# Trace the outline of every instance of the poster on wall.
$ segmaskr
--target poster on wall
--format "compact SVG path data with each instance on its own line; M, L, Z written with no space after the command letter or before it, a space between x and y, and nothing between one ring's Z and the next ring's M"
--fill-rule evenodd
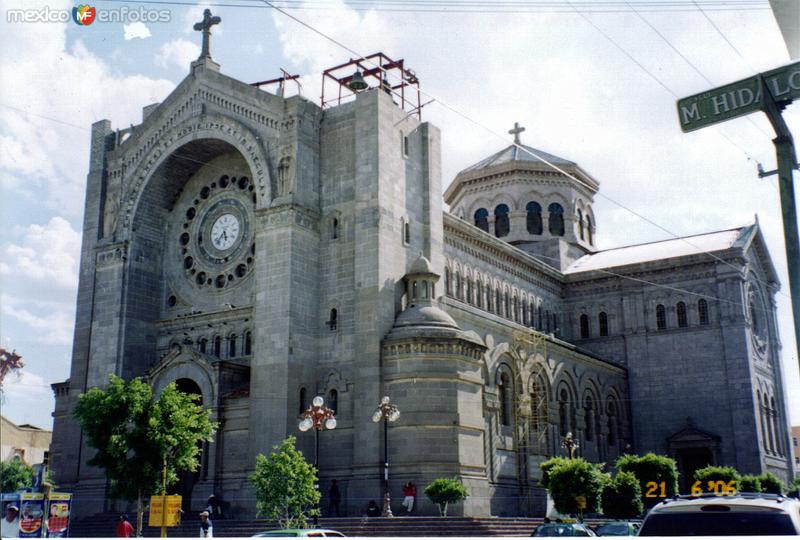
M65 538L68 536L71 505L71 494L67 493L50 493L46 526L46 538Z
M1 493L0 500L2 507L2 515L0 515L0 537L4 538L17 537L19 529L18 525L19 521L20 493ZM12 510L16 507L16 511ZM11 512L8 511L11 507Z
M19 534L19 538L32 538L41 537L44 518L44 495L41 493L22 493L20 501Z

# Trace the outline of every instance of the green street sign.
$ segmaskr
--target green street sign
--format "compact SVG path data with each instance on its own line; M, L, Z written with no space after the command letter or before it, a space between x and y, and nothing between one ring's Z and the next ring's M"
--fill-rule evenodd
M776 69L688 97L678 100L677 107L682 132L689 132L727 120L761 110L763 106L761 76L774 100L779 104L790 102L794 99L800 97L800 62Z

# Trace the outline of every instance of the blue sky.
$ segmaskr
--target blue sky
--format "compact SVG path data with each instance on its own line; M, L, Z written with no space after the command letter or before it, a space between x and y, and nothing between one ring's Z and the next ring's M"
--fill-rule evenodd
M602 14L595 8L572 13L567 1L556 12L538 8L525 13L430 13L386 10L390 4L345 3L338 0L310 0L290 13L362 54L382 51L414 68L431 102L423 116L442 130L443 186L460 170L509 144L513 137L498 138L519 121L526 129L522 142L576 162L601 182L601 194L595 204L599 245L604 248L667 238L671 235L643 220L642 215L679 236L749 224L757 213L784 287L777 296L785 378L793 421L800 424L800 382L793 336L778 194L774 180L756 177L756 161L773 170L775 162L771 128L760 113L690 134L680 133L674 100L791 62L770 10L715 10L701 0L705 10L657 11L645 0L631 0L630 8ZM74 313L90 123L106 117L117 129L141 122L141 107L162 100L188 72L189 62L199 54L200 35L190 29L206 5L140 4L104 1L91 4L99 10L130 9L167 10L169 21L143 24L97 21L91 25L8 22L6 12L0 21L0 50L4 51L0 88L0 334L3 345L22 354L26 364L22 377L8 379L2 413L15 422L50 427L53 402L50 383L68 378ZM249 82L277 77L281 68L303 75L303 95L318 103L321 72L354 56L273 9L255 8L261 3L242 0L248 7L210 6L224 21L213 29L212 53L225 74ZM64 0L7 0L2 9L71 10L74 4ZM791 105L784 114L795 134L800 134L800 104Z

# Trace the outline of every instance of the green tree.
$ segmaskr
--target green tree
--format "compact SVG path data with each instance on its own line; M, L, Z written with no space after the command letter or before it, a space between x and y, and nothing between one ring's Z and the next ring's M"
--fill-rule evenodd
M318 508L320 493L315 487L318 471L306 461L302 453L295 448L295 436L290 436L277 446L267 459L262 453L257 456L255 472L248 478L256 490L256 502L258 515L277 522L284 528L304 528L308 526L308 518L321 515Z
M774 473L766 472L759 476L760 484L761 482L762 492L766 493L781 494L785 493L785 487L782 481Z
M599 512L602 489L609 480L609 475L602 472L598 466L590 463L582 458L564 459L564 460L550 467L548 472L547 489L553 499L556 510L563 514L574 514L582 512ZM584 497L586 501L586 508L582 509L578 507L577 497Z
M796 497L800 496L800 477L798 477L793 480L788 489L789 492L788 495Z
M184 470L195 471L199 465L200 442L211 441L217 424L210 420L210 413L197 402L197 396L178 391L174 383L167 386L156 400L151 387L140 378L126 382L122 378L112 375L107 389L93 388L80 396L74 415L82 427L89 445L98 450L87 464L104 469L110 484L110 496L137 502L137 534L142 531L143 499L162 492L162 472L165 467L167 488L178 480L178 472Z
M744 492L760 493L762 490L761 482L759 477L754 475L745 475L740 478L739 484L739 491Z
M626 454L618 458L615 464L617 470L632 473L638 479L643 496L643 503L646 508L652 507L659 502L678 493L678 472L675 460L665 456L649 453L643 456Z
M424 488L424 493L434 504L438 505L441 516L447 516L447 508L449 504L454 504L467 498L468 493L465 487L459 479L438 478L429 484Z
M540 483L545 489L549 489L549 483L550 473L555 467L566 464L570 462L570 458L560 457L554 457L540 464L540 468L542 471L542 478Z
M33 482L34 471L32 467L26 464L21 459L13 458L5 462L0 462L0 492L5 493L15 492L31 486Z
M741 491L740 484L741 476L735 468L731 467L709 466L698 470L694 474L694 482L700 482L699 489L706 492L726 493L725 486L730 486L732 482L737 491ZM719 484L721 481L724 485Z
M639 516L643 511L642 494L638 479L633 473L622 471L617 473L613 479L603 487L601 498L603 514L609 518L620 519L630 519Z

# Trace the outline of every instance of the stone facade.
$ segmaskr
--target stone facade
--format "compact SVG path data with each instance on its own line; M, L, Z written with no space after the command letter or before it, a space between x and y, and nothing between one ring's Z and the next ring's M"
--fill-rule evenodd
M163 103L145 107L141 125L115 132L107 120L93 124L71 379L57 385L52 463L59 485L76 493L76 513L84 515L110 508L103 473L84 464L91 453L70 413L80 393L106 384L110 375L146 377L158 391L171 382L200 395L220 427L214 442L204 448L200 472L183 476L178 487L188 509L200 508L211 492L242 516L255 513L254 493L247 480L259 452L266 453L288 435L297 435L300 448L313 457L313 436L297 431L298 414L319 394L336 410L338 427L321 433L320 475L323 492L338 478L345 512L360 516L368 500L382 497L383 449L381 426L370 419L382 395L390 395L403 414L389 429L390 488L396 499L407 480L422 486L438 476L458 476L472 495L451 511L468 515L540 515L545 507L538 463L562 452L561 437L574 432L586 459L611 462L624 451L673 453L688 471L702 461L734 465L744 472L774 471L786 478L791 470L773 302L777 281L757 225L735 230L727 244L673 257L644 257L625 265L629 253L597 252L594 240L597 226L592 206L599 184L572 162L544 154L557 172L511 147L461 173L444 195L454 213L443 212L439 130L406 114L381 90L363 92L350 102L323 110L301 97L282 98L225 76L209 58L193 63L192 72ZM656 306L665 311L665 328L656 322ZM419 512L436 512L421 496ZM701 323L697 299L706 301Z

